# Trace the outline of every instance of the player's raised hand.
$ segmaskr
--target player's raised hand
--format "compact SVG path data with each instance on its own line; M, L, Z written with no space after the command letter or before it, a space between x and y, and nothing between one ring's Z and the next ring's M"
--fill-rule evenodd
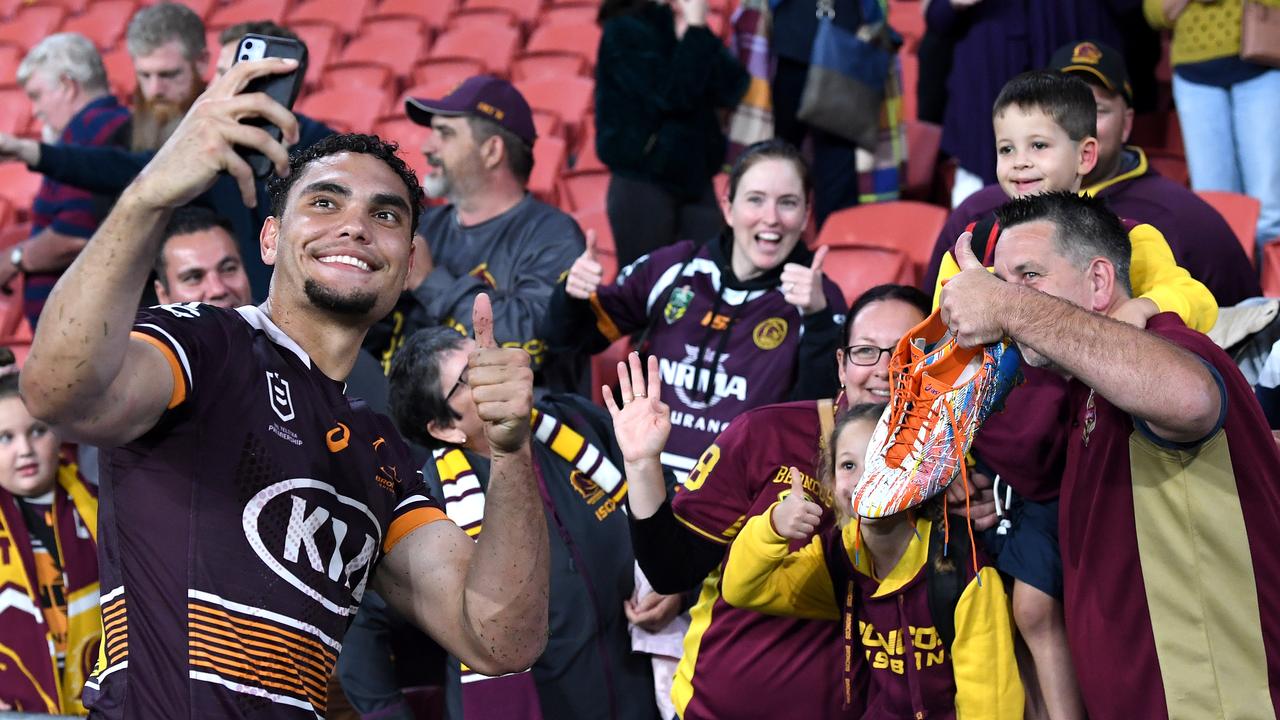
M815 252L811 265L807 267L798 263L786 263L780 277L781 289L787 302L800 310L802 314L809 315L820 311L828 307L823 285L823 277L822 266L829 249L825 244Z
M533 376L528 353L521 348L499 348L494 338L492 310L489 297L482 292L475 299L473 309L473 323L476 345L468 360L468 383L480 418L485 424L485 435L492 451L496 453L513 453L525 447L528 442L532 401Z
M791 491L782 501L775 505L770 518L776 532L782 537L793 540L805 540L812 536L817 528L822 516L822 507L808 499L804 492L803 475L795 466L789 468L791 479Z
M589 229L585 231L586 248L584 253L577 258L571 267L566 282L566 291L569 296L583 300L587 299L597 290L603 279L603 267L596 257L596 248L597 238L594 229Z
M277 174L284 175L289 171L286 143L297 142L299 122L291 112L264 93L240 94L252 79L267 75L287 73L297 68L297 61L278 58L236 63L226 74L214 81L194 103L177 128L135 180L133 191L142 202L157 209L182 206L209 188L220 173L227 172L236 180L246 206L256 206L256 191L253 172L248 163L237 153L236 146L262 153L271 160ZM281 128L285 142L277 141L262 128L241 121L258 117Z
M613 419L615 435L625 462L632 463L659 458L671 430L670 408L660 400L661 382L657 356L649 356L647 364L647 380L638 352L631 352L626 363L617 364L622 401L621 409L614 401L612 392L608 387L604 387L604 401Z

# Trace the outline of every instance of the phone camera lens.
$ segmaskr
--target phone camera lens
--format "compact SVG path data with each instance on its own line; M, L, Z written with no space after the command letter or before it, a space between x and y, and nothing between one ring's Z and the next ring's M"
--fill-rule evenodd
M251 57L247 54L243 54L240 59L243 61L248 61Z

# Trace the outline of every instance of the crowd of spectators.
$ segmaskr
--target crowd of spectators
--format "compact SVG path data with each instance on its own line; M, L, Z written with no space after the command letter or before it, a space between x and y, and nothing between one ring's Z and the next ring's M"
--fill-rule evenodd
M29 105L30 119L0 117L0 169L40 178L30 192L0 189L0 712L133 717L547 718L948 717L1016 718L1247 717L1280 713L1280 615L1264 589L1280 557L1267 540L1280 508L1280 302L1280 206L1280 158L1265 132L1280 109L1280 68L1241 55L1242 36L1280 0L846 0L824 1L608 0L599 3L472 0L444 10L407 3L280 2L255 18L253 4L160 2L112 19L64 7L37 37L0 41L0 69ZM1018 386L977 432L963 474L922 506L878 519L858 518L851 501L874 431L901 410L903 340L943 326L961 347L1011 343L1022 359ZM812 84L832 65L826 32L899 43L884 74L871 79L880 139L868 147L800 120ZM236 57L246 34L284 37L309 47L307 64ZM302 72L303 94L291 109L244 89L255 77ZM241 156L261 152L273 173L255 178ZM16 28L41 13L0 7Z

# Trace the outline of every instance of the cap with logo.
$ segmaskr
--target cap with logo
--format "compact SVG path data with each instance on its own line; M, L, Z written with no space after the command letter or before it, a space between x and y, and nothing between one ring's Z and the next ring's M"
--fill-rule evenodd
M491 120L514 134L532 146L537 137L531 110L527 102L517 89L507 81L488 75L472 76L461 83L441 99L416 98L410 97L405 100L406 113L410 119L419 124L429 126L433 115L452 116L473 115Z
M1128 104L1132 106L1132 91L1124 58L1120 52L1104 44L1090 41L1084 41L1063 46L1054 53L1049 64L1049 69L1064 73L1083 74L1102 83L1108 90L1122 95Z

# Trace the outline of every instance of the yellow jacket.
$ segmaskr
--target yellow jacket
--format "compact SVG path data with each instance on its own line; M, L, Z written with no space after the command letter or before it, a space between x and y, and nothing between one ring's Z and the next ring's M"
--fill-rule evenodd
M846 611L837 596L828 557L849 561L857 573L849 591L858 597L853 606L859 628L858 635L871 675L866 717L902 713L910 715L914 683L916 701L945 698L954 688L954 714L956 718L1022 719L1024 694L1014 655L1013 624L1008 596L996 569L982 564L975 575L972 568L960 568L970 579L955 608L955 639L948 651L938 639L928 605L925 568L931 522L919 518L915 534L899 563L880 580L874 576L868 552L855 553L856 523L817 537L799 551L788 553L788 543L771 527L771 510L748 521L731 547L722 578L723 597L730 605L769 614L815 619L840 620ZM845 557L825 546L834 540L842 543ZM951 708L932 707L931 712L946 715ZM909 636L914 662L905 645ZM943 671L948 663L951 671L950 678ZM846 635L852 620L846 619Z

